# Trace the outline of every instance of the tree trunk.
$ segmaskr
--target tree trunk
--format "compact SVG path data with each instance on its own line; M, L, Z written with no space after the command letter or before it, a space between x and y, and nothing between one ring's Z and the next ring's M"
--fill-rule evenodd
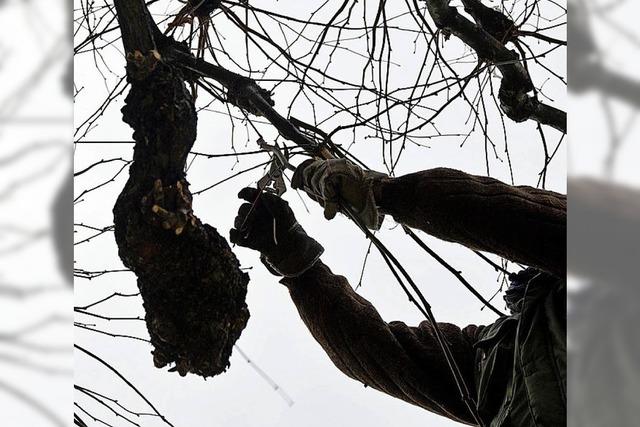
M159 369L173 362L181 376L189 372L205 377L214 376L226 370L233 347L247 323L249 313L245 301L249 276L240 270L238 261L224 238L212 227L203 223L192 213L192 199L185 173L185 163L196 137L197 117L193 99L185 85L183 71L163 61L157 46L167 43L155 26L142 0L116 0L115 4L122 32L127 59L127 75L131 88L122 110L123 120L133 128L135 144L133 162L130 168L130 176L114 207L115 235L120 257L125 265L136 273L146 313L146 322L153 346L154 363Z

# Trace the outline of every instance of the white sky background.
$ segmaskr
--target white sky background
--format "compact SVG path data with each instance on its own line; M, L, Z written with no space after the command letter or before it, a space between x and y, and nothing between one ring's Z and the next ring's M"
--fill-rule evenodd
M296 402L290 407L235 351L228 372L207 381L191 376L185 378L153 368L149 344L76 330L76 341L109 361L138 386L176 426L293 427L365 425L371 427L402 426L447 426L455 423L365 387L338 371L304 326L284 287L262 267L256 252L241 248L234 249L243 267L251 267L248 302L252 317L238 344ZM379 236L401 260L431 304L438 320L461 325L491 323L496 317L484 309L461 284L417 246L388 217ZM323 219L321 208L307 200L309 215L293 190L284 194L306 230L326 247L322 259L336 273L346 276L353 286L357 285L368 243L359 231L344 216L329 222ZM445 166L477 174L486 174L483 135L476 131L461 148L462 136L429 139L429 149L409 144L395 174ZM359 293L372 302L386 321L401 320L412 326L424 320L409 302L380 257L373 248ZM264 173L262 169L238 177L194 198L194 213L227 237L240 202L235 195L244 186L253 185ZM533 121L516 125L505 118L516 184L536 185L544 161L539 134ZM419 233L434 249L454 266L486 297L498 290L497 273L469 250L454 244L442 242ZM106 87L90 55L76 57L75 77L77 88L83 87L75 102L76 127L98 107L116 78L107 72ZM99 191L87 195L75 208L75 222L102 227L113 224L111 209L126 179L126 172ZM144 403L132 396L124 384L88 358L76 354L76 383L119 398L141 410ZM232 158L194 161L187 175L193 192L267 159L266 155L240 157L240 165ZM200 111L198 135L194 151L210 153L231 152L231 126L227 116L209 111ZM75 267L97 271L122 267L112 233L75 247ZM91 302L115 292L137 292L133 273L114 273L89 281L76 278L76 306ZM413 54L413 36L394 32L393 84L399 86L413 81L423 58ZM122 97L104 113L103 117L84 140L131 140L131 129L121 121ZM133 145L76 145L74 159L76 171L102 159L131 158ZM465 133L472 125L466 121L470 110L463 102L456 102L436 122L442 133ZM380 153L380 140L359 138L351 151L373 168L384 171ZM351 54L336 54L332 64L333 75L359 82L361 63ZM261 0L251 4L305 19L312 8L306 2ZM113 176L122 165L113 163L99 167L75 181L76 194ZM565 192L565 143L549 168L547 188ZM115 316L142 314L140 297L106 304L99 312ZM238 31L231 31L221 15L214 22L225 36L225 47L243 59L244 40ZM97 323L104 330L147 337L145 324ZM124 63L119 42L102 52L113 73L122 74ZM544 85L555 106L565 109L565 87L551 80ZM292 86L280 86L275 91L276 108L283 114L296 88ZM257 150L255 133L247 143L245 129L236 129L235 146L239 152ZM489 116L490 129L502 158L504 147L498 115ZM508 167L491 156L491 176L509 182ZM545 63L564 75L564 48L546 58ZM312 110L302 101L294 106L292 115L313 123ZM454 37L442 47L449 58L464 50ZM330 117L333 112L320 102L315 105L319 118ZM343 123L340 115L321 127L326 131ZM549 145L555 147L560 134L548 128ZM550 17L560 16L560 10L544 1ZM338 134L336 141L349 145L351 134ZM438 108L444 98L438 97L423 104ZM141 426L161 425L155 419L144 418ZM535 69L534 80L539 83L548 76ZM197 106L202 106L208 98L201 91ZM276 136L268 126L260 129L268 136ZM564 27L551 34L564 39ZM210 108L224 111L223 105L216 103ZM353 42L351 46L363 48L362 42ZM86 234L76 233L76 242ZM504 308L498 296L498 308ZM162 12L162 6L152 10ZM84 317L76 320L93 321Z

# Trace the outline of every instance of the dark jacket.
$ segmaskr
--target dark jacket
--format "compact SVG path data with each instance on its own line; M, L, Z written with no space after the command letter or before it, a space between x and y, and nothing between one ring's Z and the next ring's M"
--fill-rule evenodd
M492 325L459 327L449 323L439 323L466 382L473 391L480 415L488 426L558 426L566 424L566 289L564 277L566 269L566 197L557 193L526 187L513 187L490 178L474 176L450 169L434 169L382 181L375 186L376 199L381 210L399 222L445 240L456 242L477 250L491 252L538 269L539 273L528 276L522 286L522 301L519 312L500 318ZM299 277L283 279L303 321L337 367L348 376L378 390L459 422L473 424L473 420L460 395L435 336L433 326L426 321L413 328L401 322L385 322L371 304L355 292L344 277L335 275L321 261Z

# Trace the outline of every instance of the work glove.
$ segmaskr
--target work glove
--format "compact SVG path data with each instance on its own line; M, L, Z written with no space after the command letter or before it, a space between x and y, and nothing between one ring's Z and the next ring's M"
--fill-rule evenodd
M276 275L288 277L296 277L303 273L313 266L324 252L324 248L316 241L308 235L297 221L287 202L279 197L253 188L245 188L238 193L239 198L248 202L241 205L234 223L234 228L230 230L230 241L241 246L256 250L261 253L261 260L270 272Z
M373 182L387 176L376 171L366 171L346 159L331 159L329 160L308 160L302 163L296 170L292 179L292 188L304 190L312 199L320 203L324 208L324 217L332 220L341 209L341 204L346 204L367 228L375 230L379 229L385 216L379 213L374 196L373 189Z

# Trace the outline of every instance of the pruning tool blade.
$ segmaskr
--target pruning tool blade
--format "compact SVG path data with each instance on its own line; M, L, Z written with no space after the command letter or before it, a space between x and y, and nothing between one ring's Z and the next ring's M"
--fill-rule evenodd
M292 165L289 162L289 154L286 146L282 149L276 145L270 145L265 142L264 139L260 138L258 144L260 148L271 153L271 163L267 172L257 183L259 190L266 191L281 196L287 191L283 173L286 168L294 169Z

